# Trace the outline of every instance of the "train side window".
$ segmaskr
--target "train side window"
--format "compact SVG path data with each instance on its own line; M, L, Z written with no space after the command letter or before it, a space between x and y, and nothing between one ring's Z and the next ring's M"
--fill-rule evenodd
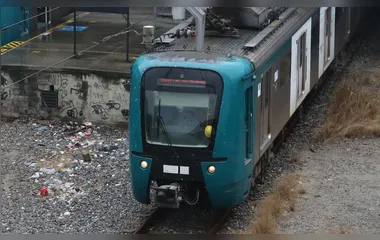
M301 35L301 36L297 41L298 54L297 59L297 71L298 81L297 92L299 97L303 95L304 94L306 78L307 78L307 74L306 69L307 69L306 65L307 61L306 50L306 32Z
M246 157L249 158L249 154L252 154L253 150L253 86L250 86L245 92L245 96L246 114L245 120L246 122Z

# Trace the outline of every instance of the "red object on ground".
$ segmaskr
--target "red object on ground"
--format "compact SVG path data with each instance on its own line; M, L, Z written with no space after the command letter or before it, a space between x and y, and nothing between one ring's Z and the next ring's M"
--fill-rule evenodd
M48 196L48 189L46 187L42 187L40 191L40 196Z
M362 143L365 145L368 145L370 143L366 141Z
M86 136L90 136L91 134L91 132L87 130L87 131L84 132L85 137Z

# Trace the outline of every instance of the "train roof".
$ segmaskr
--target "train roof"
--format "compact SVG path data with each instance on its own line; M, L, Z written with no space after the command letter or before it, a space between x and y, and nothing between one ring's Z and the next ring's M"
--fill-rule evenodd
M256 68L259 68L263 63L289 40L292 36L319 8L290 8L283 12L278 20L272 23L262 30L242 28L238 29L238 37L218 36L205 34L204 45L205 51L223 53L246 58L250 60ZM170 39L166 38L166 42L160 45L153 50L154 52L169 51L184 51L195 50L195 38L190 38ZM178 25L177 28L182 28L190 23L190 19ZM165 36L162 36L160 41L165 40Z

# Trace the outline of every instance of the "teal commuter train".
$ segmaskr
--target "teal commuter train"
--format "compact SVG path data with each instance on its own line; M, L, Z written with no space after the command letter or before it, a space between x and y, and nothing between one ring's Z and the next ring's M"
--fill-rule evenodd
M319 8L263 8L211 9L207 14L228 16L239 15L239 11L250 11L256 13L257 19L262 19L260 14L267 13L260 27L247 24L254 21L224 21L219 17L206 26L205 51L194 51L195 43L193 38L170 39L168 44L160 37L161 44L153 50L138 57L131 69L130 108L130 165L133 194L139 203L147 204L151 203L151 192L159 207L178 208L183 203L194 205L204 198L211 202L213 208L230 208L243 202L248 196L265 163L270 158L274 140L282 135L285 126L300 107L307 96L322 80L326 71L356 30L358 23L365 13L365 8L323 7Z

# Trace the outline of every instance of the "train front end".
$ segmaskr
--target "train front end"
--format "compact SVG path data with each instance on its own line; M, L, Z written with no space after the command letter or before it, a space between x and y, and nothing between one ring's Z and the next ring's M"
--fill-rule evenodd
M138 58L132 67L132 76L130 98L130 166L132 182L133 195L140 203L149 204L151 200L150 193L152 189L157 206L168 208L179 208L181 203L185 202L191 205L198 203L204 191L214 208L225 208L233 206L243 201L248 187L243 151L241 147L244 143L244 119L237 109L239 105L238 83L243 76L252 72L252 67L249 61L239 58L228 58L193 52L175 53L162 52L143 55Z

